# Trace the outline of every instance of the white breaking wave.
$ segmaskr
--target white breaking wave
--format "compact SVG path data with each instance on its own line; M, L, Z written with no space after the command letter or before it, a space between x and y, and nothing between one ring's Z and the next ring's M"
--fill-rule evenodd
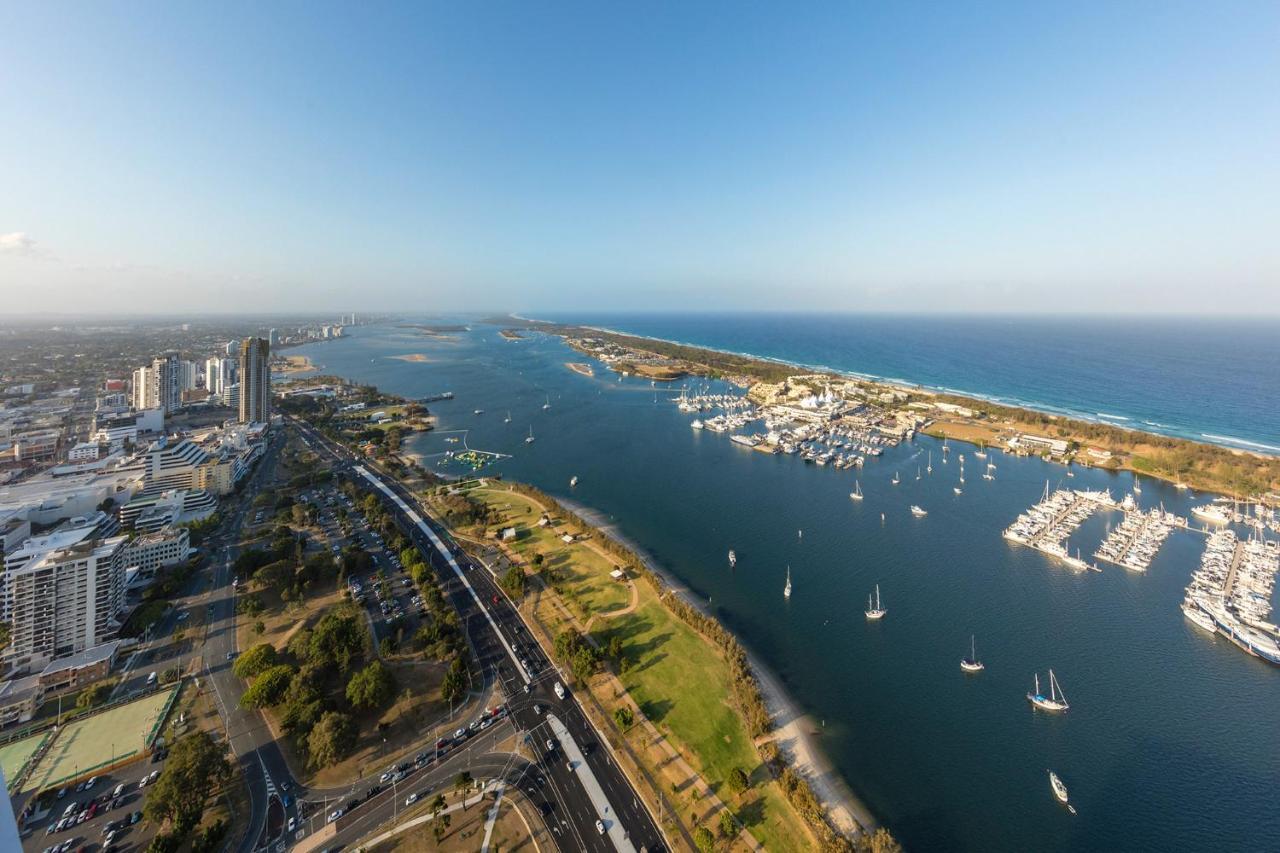
M1130 418L1123 416L1099 412L1097 412L1095 416L1106 419L1121 421L1128 421Z
M1233 437L1201 433L1202 437L1217 441L1235 445L1254 448L1276 452L1280 452L1280 446L1271 445L1237 438Z

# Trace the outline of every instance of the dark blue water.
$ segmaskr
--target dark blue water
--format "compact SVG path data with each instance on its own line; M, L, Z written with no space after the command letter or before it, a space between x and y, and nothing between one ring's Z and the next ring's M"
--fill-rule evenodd
M1280 319L1037 317L976 317L857 315L660 314L636 315L548 316L557 321L590 324L635 334L953 390L973 396L1140 429L1250 449L1280 451Z
M1057 465L993 454L998 480L986 483L969 447L952 446L969 457L964 495L953 495L959 459L944 464L931 438L889 452L859 475L866 498L860 505L848 499L855 475L752 452L714 435L693 431L662 390L599 371L594 379L573 374L563 363L581 359L556 339L541 337L511 344L486 327L452 338L432 340L401 329L369 327L345 339L303 349L325 369L411 397L452 389L457 399L432 405L440 429L410 440L413 449L437 461L448 435L465 436L468 446L513 454L493 470L601 511L698 595L779 675L801 708L826 725L819 742L856 791L911 849L992 851L1063 850L1275 850L1280 836L1280 726L1280 672L1190 627L1177 607L1203 548L1198 534L1176 532L1144 576L1109 567L1101 574L1073 575L1035 552L1005 543L999 531L1042 492L1046 482L1128 491L1130 475L1081 470L1071 481ZM1033 676L1054 667L1073 706L1061 718L1033 714L1024 699ZM1148 480L1141 498L1184 513L1199 499ZM1071 541L1088 554L1118 516L1095 515ZM1062 775L1080 814L1071 818L1050 797L1047 768ZM884 622L870 626L862 616L867 595L878 582L889 612ZM967 678L957 667L973 633L987 671ZM796 590L789 602L781 594L786 566L791 565ZM422 352L433 361L410 364L388 356ZM935 472L914 480L931 447ZM726 567L729 547L740 556L735 572ZM907 509L916 502L930 511L916 520ZM902 485L889 485L895 469L903 473ZM531 425L538 441L522 442Z

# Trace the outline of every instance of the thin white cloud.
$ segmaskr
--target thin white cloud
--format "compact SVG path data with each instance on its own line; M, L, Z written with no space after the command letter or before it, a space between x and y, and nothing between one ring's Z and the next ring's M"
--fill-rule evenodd
M36 241L24 232L17 231L0 234L0 254L32 256L38 253Z

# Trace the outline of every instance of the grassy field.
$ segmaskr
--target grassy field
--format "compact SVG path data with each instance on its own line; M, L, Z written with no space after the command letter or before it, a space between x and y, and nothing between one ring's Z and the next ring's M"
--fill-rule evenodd
M543 512L531 498L504 489L490 488L475 488L467 493L500 510L502 521L499 527L516 526L518 533L517 540L503 544L531 565L535 553L543 556L543 567L555 571L555 582L563 587L563 596L577 617L585 621L593 615L601 615L624 608L629 604L631 594L628 586L613 579L609 573L618 567L615 563L583 542L565 543L560 537L566 534L580 535L587 531L553 517L552 523L542 528L536 525Z
M23 790L39 790L56 786L64 780L76 777L97 766L137 753L145 747L144 739L159 721L159 716L178 686L171 688L66 725L24 784Z
M7 784L11 787L16 778L36 751L52 736L53 731L46 731L0 746L0 769L3 773Z
M568 527L551 531L533 526L541 513L531 499L500 488L473 489L470 494L502 510L505 522L531 526L533 532L518 539L514 549L524 557L543 552L545 560L565 572L557 582L562 598L580 621L593 614L599 616L593 626L593 634L602 647L617 635L631 664L621 680L634 704L680 749L681 753L754 836L769 850L811 850L813 838L762 764L748 733L732 704L729 667L716 648L674 615L645 582L636 583L637 607L629 612L607 616L629 604L630 588L608 577L615 565L584 541L566 544L557 537ZM740 768L751 777L752 786L740 799L727 790L724 782L733 768ZM552 607L541 608L541 619L555 630L561 624ZM611 711L619 701L607 691L599 699ZM633 742L634 752L648 754L647 744ZM628 737L641 738L637 728Z

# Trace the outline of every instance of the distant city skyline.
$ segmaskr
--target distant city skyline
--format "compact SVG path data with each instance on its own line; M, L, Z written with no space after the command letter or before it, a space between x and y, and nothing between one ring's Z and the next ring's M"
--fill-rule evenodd
M616 6L505 3L482 6L378 6L374 10L325 4L116 7L104 3L12 7L0 36L0 295L7 315L513 311L531 313L678 310L1280 314L1280 98L1280 7L1273 3L1106 5L1061 9L999 2L975 7L723 4Z

